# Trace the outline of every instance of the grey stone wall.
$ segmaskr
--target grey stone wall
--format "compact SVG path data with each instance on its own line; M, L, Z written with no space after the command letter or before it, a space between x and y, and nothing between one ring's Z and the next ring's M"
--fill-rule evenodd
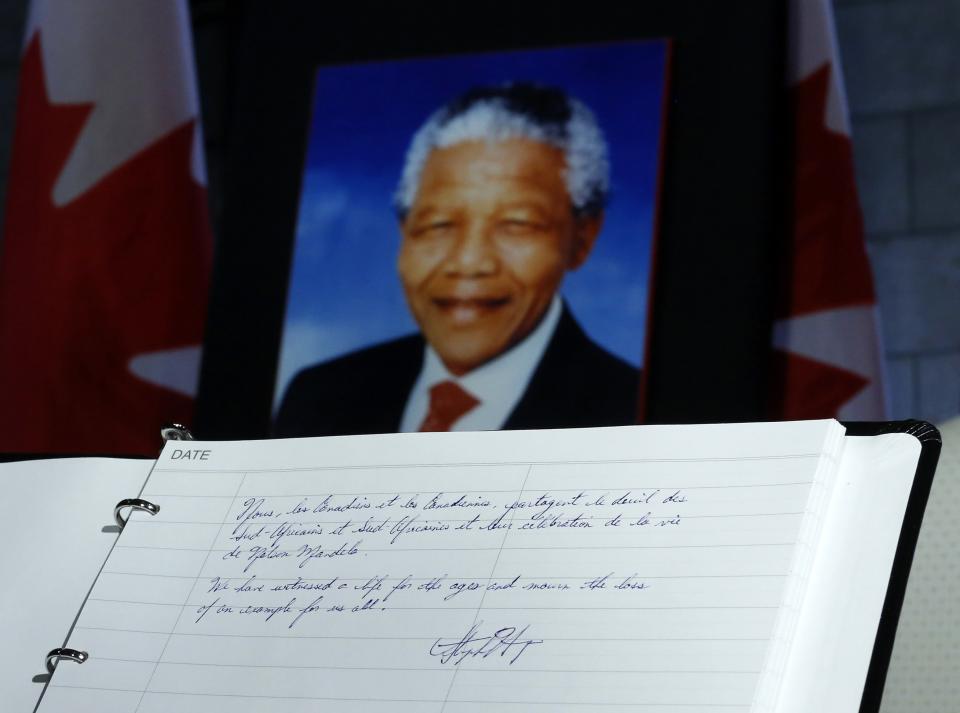
M960 412L960 0L835 0L838 35L847 83L859 187L880 305L894 417L920 417L940 424ZM960 692L957 682L959 615L955 597L958 489L957 449L949 437L960 432L958 419L944 427L944 452L926 511L892 655L881 709L882 713L955 710Z
M960 412L960 0L835 0L835 15L851 114L858 182L880 305L894 417L921 417L938 423Z

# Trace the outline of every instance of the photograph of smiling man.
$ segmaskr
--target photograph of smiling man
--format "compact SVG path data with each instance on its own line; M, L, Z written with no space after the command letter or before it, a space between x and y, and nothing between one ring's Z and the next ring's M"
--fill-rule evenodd
M279 437L428 430L474 430L621 425L636 421L656 183L666 48L664 43L633 44L509 53L324 69L318 73L314 123L301 203L296 250L277 385L278 405L273 432ZM364 114L376 99L357 90L357 78L330 74L366 73L366 86L381 93L399 69L412 78L456 77L471 86L429 106L394 164L384 155L376 162L338 157L332 130L362 137L357 143L380 143L406 115ZM377 209L364 205L391 166L396 166L391 217L399 245L379 235ZM363 120L343 119L341 126L317 126L316 116L334 105L332 94L346 86ZM524 80L502 79L505 65ZM585 275L579 286L567 275ZM631 164L617 173L620 160Z

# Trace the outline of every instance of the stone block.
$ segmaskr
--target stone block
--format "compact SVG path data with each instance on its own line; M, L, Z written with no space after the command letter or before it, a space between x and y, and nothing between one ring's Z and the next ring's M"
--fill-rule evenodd
M852 132L857 183L867 234L903 231L908 230L910 211L909 200L907 138L907 120L902 114L854 122Z
M847 4L835 8L839 44L852 114L870 114L933 107L960 101L960 4L954 0L901 0L897 2Z
M875 277L887 353L901 354L922 351L946 351L960 348L960 232L936 236L914 236L868 245Z
M917 357L918 361L917 375L918 389L918 413L915 417L930 421L934 423L939 423L960 414L960 350L951 353Z
M889 412L892 419L902 419L916 417L914 370L913 357L894 357L886 360L887 391L889 399Z
M911 118L911 139L913 150L914 228L940 228L960 225L960 108L920 114Z

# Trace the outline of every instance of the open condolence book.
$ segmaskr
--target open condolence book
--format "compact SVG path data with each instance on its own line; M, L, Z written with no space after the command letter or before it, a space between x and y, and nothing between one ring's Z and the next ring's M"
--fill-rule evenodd
M542 711L677 713L854 711L877 706L910 558L940 441L927 424L886 424L886 435L850 436L836 420L795 423L613 428L557 431L416 434L241 442L168 442L139 495L160 508L156 514L133 511L85 599L66 640L48 643L90 653L82 666L60 658L37 710L105 713L311 711L347 713Z

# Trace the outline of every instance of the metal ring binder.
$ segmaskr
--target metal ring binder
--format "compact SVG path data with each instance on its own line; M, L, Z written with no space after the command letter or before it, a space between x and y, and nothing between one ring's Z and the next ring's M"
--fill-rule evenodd
M46 657L46 667L48 672L52 674L60 659L65 659L73 661L80 664L84 663L89 657L88 652L67 648L55 648L48 653Z
M189 429L182 424L174 423L170 423L161 427L161 435L164 441L175 440L195 440L193 435Z
M144 511L152 515L156 515L160 509L157 505L148 501L137 498L119 500L114 509L114 516L115 520L121 529L126 525L127 519L121 516L121 511L127 508Z

